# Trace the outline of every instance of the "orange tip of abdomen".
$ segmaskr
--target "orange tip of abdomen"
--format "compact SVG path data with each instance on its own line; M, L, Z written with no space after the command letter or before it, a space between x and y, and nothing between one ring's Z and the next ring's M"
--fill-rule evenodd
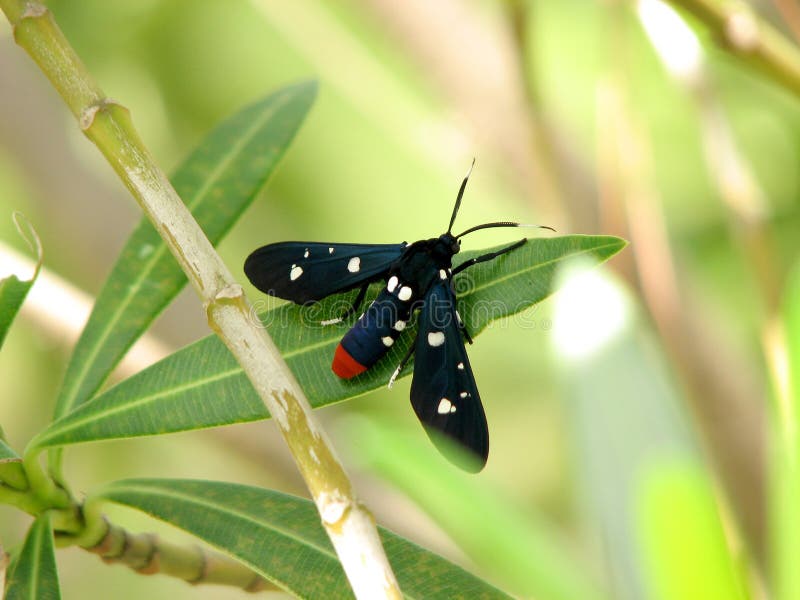
M367 368L354 359L343 347L340 342L336 349L332 365L332 371L341 378L345 379L349 379L364 372Z

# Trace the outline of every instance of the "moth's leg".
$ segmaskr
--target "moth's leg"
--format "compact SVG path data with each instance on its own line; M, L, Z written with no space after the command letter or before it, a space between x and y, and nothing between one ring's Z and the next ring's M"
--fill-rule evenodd
M520 247L526 243L527 239L524 238L507 247L494 252L488 253L468 260L452 270L452 276L476 264L488 261L496 258L502 255L512 251Z
M459 314L457 310L454 310L454 314L459 328L464 336L466 341L470 344L472 344L473 340L468 332L466 327Z
M410 345L408 350L402 359L400 363L396 369L393 373L388 383L388 388L391 389L396 379L400 374L410 359L413 354L415 350L418 334L414 339Z
M360 289L358 294L354 300L352 305L339 317L327 320L321 322L322 326L340 323L352 315L355 314L363 302L370 284L367 281Z
M510 252L520 247L528 241L524 238L505 248L473 258L463 263L454 269L452 271L451 277L471 266L494 259L502 255ZM466 328L457 311L454 310L458 325L466 340L470 344L474 343Z

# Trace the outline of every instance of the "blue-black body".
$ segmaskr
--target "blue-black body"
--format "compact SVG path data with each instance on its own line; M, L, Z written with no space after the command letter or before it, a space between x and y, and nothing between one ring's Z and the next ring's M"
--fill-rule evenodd
M471 265L491 260L524 244L525 238L504 249L471 259L453 269L452 258L460 249L460 238L470 232L489 227L518 227L519 223L499 222L476 226L458 235L450 233L469 177L469 172L461 185L447 232L437 237L406 244L345 244L306 242L283 242L258 248L245 261L244 270L251 282L263 292L301 304L317 301L332 294L361 288L350 310L339 318L324 323L338 322L358 310L370 283L384 279L386 285L337 346L331 368L340 378L347 379L360 375L383 357L405 329L415 310L421 309L417 338L393 375L390 385L414 353L415 362L411 393L413 408L431 438L446 456L467 470L481 470L488 457L488 429L478 390L467 357L464 340L472 342L456 310L456 299L453 289L453 276ZM477 460L464 463L458 454L450 452L453 441ZM450 441L440 444L442 434Z
M460 249L458 241L451 234L445 234L437 238L419 241L404 248L402 255L391 264L386 275L387 285L344 337L337 348L332 367L334 372L342 378L350 378L370 368L385 355L407 325L414 309L423 306L425 295L434 281L450 279L452 258Z

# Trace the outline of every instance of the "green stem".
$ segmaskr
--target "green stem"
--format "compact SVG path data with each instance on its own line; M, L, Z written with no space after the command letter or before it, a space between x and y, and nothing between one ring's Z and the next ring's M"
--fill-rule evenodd
M761 72L793 94L800 96L800 50L778 31L757 17L747 5L737 2L722 2L715 0L668 0L671 4L685 9L705 24L723 48L756 70Z
M105 97L61 32L46 7L38 3L19 0L0 0L0 5L11 23L17 43L27 51L48 77L78 120L82 131L100 150L128 188L163 239L186 274L205 306L209 324L235 356L277 423L314 498L326 529L356 595L360 598L400 598L400 591L381 545L373 519L356 497L348 477L324 434L313 418L307 399L264 329L257 326L250 317L251 307L243 292L140 139L132 124L127 109Z
M44 508L31 494L14 489L4 485L0 485L0 505L6 505L13 506L31 515L38 515Z
M101 557L104 562L124 565L142 574L163 574L194 584L213 584L237 587L249 592L279 589L271 583L237 560L197 545L179 545L168 542L151 533L133 533L109 522L100 511L100 501L88 499L82 509L83 529L75 536L58 536L57 541L61 544L77 545Z
M41 499L43 504L49 508L67 508L71 504L69 495L64 489L59 487L40 465L39 458L41 451L37 450L32 451L27 452L23 458L23 464L25 472L32 494Z

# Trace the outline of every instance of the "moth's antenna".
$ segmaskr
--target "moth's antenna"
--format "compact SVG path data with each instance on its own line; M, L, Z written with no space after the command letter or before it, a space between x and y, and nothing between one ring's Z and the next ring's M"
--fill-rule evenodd
M467 182L470 176L475 164L475 159L474 157L472 163L466 175L463 180L459 190L454 208L451 217L447 233L450 234L456 217L460 207Z
M541 228L550 230L556 232L554 228L544 225L526 224L514 222L507 222L504 221L500 222L494 222L478 225L468 229L455 237L458 239L468 234L482 229L506 227L522 227Z

